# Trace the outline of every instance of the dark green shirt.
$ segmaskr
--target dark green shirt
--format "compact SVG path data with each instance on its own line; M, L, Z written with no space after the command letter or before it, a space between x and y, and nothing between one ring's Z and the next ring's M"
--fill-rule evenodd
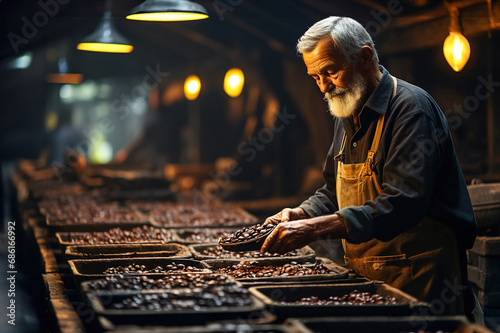
M429 94L420 88L398 79L396 95L391 99L394 84L389 72L380 66L383 75L372 95L363 108L359 118L360 127L356 132L351 117L343 119L334 118L334 134L333 141L327 156L323 171L326 184L300 206L311 216L338 213L346 223L347 231L347 240L353 243L360 243L375 238L385 242L414 226L425 216L441 222L453 228L461 245L467 248L472 247L477 233L477 226L465 181L456 154L446 119L439 107ZM374 158L374 171L383 193L374 200L366 202L361 206L346 207L339 211L335 189L338 164L333 157L339 153L344 132L346 132L346 140L344 164L363 163L371 146L378 118L385 113L384 127L380 144Z

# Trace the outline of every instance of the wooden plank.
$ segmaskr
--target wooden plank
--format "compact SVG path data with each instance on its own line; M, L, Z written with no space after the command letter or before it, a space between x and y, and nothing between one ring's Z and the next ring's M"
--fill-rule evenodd
M59 332L64 333L85 333L86 331L82 322L80 318L74 308L71 304L67 299L50 299L49 301L53 310L55 318Z
M471 252L485 256L500 256L500 237L489 237L483 236L481 237L477 237L473 247L470 251Z
M59 271L58 265L54 251L50 246L44 239L40 238L36 238L40 253L42 261L42 266L44 270L44 273L58 273Z
M47 290L49 299L67 299L65 287L60 274L54 273L50 273L48 274L42 274L43 279Z
M478 268L483 271L489 273L500 273L500 256L483 256L473 252L469 252L468 259L469 257L469 264L473 266Z
M500 273L487 273L478 269L479 268L469 265L468 266L468 277L470 282L473 283L481 289L486 292L500 292Z

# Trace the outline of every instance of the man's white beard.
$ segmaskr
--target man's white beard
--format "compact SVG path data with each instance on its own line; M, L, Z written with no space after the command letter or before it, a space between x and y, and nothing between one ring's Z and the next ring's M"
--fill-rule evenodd
M367 89L367 85L366 81L359 71L355 70L352 86L343 88L336 86L332 91L325 93L324 100L328 102L330 112L334 117L341 118L346 118L357 112L359 112L365 101L365 97Z

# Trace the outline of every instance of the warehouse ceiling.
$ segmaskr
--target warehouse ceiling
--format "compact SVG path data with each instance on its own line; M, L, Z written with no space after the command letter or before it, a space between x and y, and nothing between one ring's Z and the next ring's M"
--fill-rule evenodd
M249 56L256 50L269 50L294 57L294 46L297 40L307 28L315 22L329 15L351 16L361 22L374 36L382 54L425 47L440 42L447 34L448 12L442 0L220 0L196 0L209 11L210 19L190 22L147 22L129 21L124 18L131 9L142 2L141 0L89 0L2 0L0 4L0 29L2 38L0 42L0 60L7 60L29 51L44 49L48 51L58 49L55 58L66 57L75 67L88 65L97 62L106 65L96 69L94 75L110 73L134 71L139 64L162 61L173 65L190 63L195 64L215 58L236 62L243 56ZM119 55L120 59L76 50L77 43L95 29L107 5L110 6L117 29L133 43L135 49L130 57ZM398 33L419 24L426 24L441 18L440 26L427 29L428 37L419 35L418 40L413 38L415 31L406 31L406 35ZM487 0L449 1L459 7L478 5L484 7L481 13L487 13ZM487 31L487 18L483 18L485 28L478 30Z

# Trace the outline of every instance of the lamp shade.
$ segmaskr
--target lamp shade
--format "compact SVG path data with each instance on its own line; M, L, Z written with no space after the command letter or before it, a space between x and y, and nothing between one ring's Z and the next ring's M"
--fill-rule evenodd
M201 5L188 0L147 0L131 10L129 15L125 18L132 20L151 21L183 21L198 20L208 18L208 11Z
M446 59L449 65L457 72L461 71L467 62L470 56L470 45L467 39L458 31L451 31L448 36L445 40L443 46L443 52Z
M82 42L77 45L77 49L87 51L115 53L130 53L133 49L133 47L127 39L120 34L118 32L112 21L110 12L106 11L96 30L91 34L82 40Z

